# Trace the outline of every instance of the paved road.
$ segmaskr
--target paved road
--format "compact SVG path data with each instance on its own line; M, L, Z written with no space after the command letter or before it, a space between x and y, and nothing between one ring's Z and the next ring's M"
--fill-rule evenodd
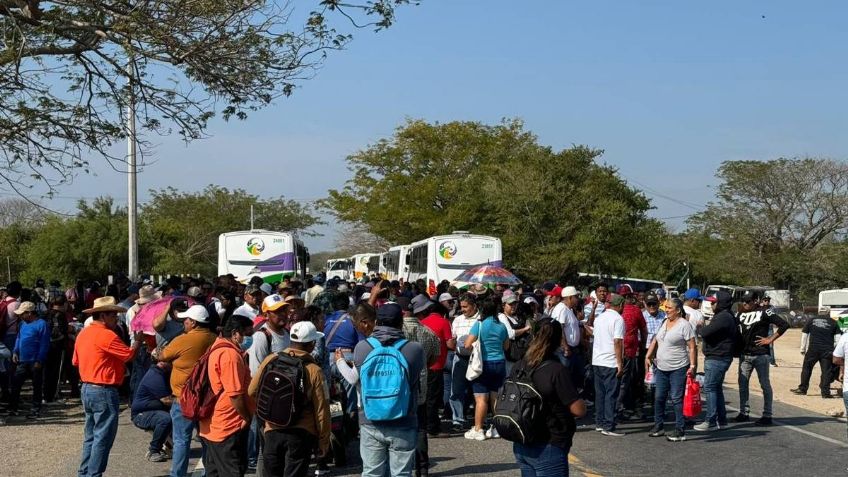
M833 476L848 474L848 447L845 423L800 408L775 403L775 418L778 425L768 428L756 427L753 423L737 424L717 433L704 434L688 431L686 442L674 443L646 436L651 423L629 423L619 426L629 435L619 438L605 437L593 431L591 420L585 418L575 438L572 453L572 475L630 476L657 475L716 476L745 475L750 476L773 475ZM0 438L12 452L0 454L0 476L75 476L81 439L81 417L77 406L61 410L51 410L44 422L28 423L22 418L13 419L6 427L0 428ZM488 475L493 477L518 475L509 443L501 440L477 442L456 438L431 440L432 476ZM149 434L134 428L124 411L107 473L111 477L167 477L169 465L148 463L143 457ZM358 476L355 466L333 475ZM752 394L753 411L761 410L761 399ZM737 402L737 393L727 390L731 407ZM200 450L198 444L193 451L192 468L196 465ZM356 449L351 449L355 459Z

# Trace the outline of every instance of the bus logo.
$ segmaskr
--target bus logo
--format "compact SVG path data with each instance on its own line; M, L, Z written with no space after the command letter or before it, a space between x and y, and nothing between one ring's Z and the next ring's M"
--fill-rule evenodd
M247 250L251 255L258 256L263 252L265 248L265 243L259 238L255 237L250 239L247 243Z
M448 241L440 244L439 249L439 255L445 259L451 259L456 256L457 250L456 246L452 241Z

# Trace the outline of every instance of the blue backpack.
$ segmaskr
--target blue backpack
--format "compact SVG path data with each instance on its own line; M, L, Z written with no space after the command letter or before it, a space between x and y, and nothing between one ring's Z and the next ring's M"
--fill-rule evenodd
M374 338L366 339L373 349L367 356L360 371L362 402L366 418L372 421L386 421L398 419L408 415L412 396L409 375L409 369L407 361L400 351L403 346L409 342L405 339L401 339L388 346L384 346Z

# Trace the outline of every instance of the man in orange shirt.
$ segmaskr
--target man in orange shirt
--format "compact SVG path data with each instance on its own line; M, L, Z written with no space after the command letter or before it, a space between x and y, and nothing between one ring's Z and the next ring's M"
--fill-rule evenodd
M77 337L72 360L73 365L78 367L82 385L81 395L85 416L85 425L82 457L78 473L78 477L101 477L105 471L110 451L117 433L119 410L118 387L123 383L125 364L133 358L141 344L141 337L137 335L132 347L127 347L114 331L117 326L118 313L124 313L127 309L117 306L114 297L103 297L94 299L93 307L82 311L87 315L91 315L93 319L91 325L83 329Z
M212 331L212 324L208 313L205 307L201 305L193 305L184 312L176 313L177 321L182 320L182 324L184 333L173 339L160 353L159 360L173 364L170 376L170 383L172 394L174 398L170 411L172 421L173 453L170 477L185 477L188 472L189 454L192 435L195 427L194 422L184 417L179 403L179 398L186 381L199 360L216 339L216 335Z
M208 374L211 390L218 398L211 416L200 420L200 436L206 446L206 457L204 463L207 477L219 477L244 476L247 469L247 448L249 428L255 406L248 394L250 379L250 371L243 358L243 351L247 349L252 341L253 323L251 319L242 315L232 315L222 331L222 336L215 341L208 362Z

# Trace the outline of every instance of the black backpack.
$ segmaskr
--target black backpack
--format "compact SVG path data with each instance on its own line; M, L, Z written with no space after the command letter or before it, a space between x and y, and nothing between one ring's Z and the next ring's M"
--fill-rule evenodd
M500 391L494 407L493 423L499 434L503 439L527 445L534 443L534 439L543 434L537 430L546 428L546 413L542 395L534 387L532 377L535 372L550 362L546 361L529 371L524 363L515 366Z
M296 423L306 402L306 385L304 364L301 359L279 351L276 359L268 363L264 369L260 381L256 400L258 417L277 427L288 427Z
M532 340L532 333L526 333L511 341L509 348L506 353L506 359L511 362L517 362L524 358L529 348L530 341ZM518 318L518 324L514 325L510 324L513 329L521 329L525 327L527 322L525 318Z

